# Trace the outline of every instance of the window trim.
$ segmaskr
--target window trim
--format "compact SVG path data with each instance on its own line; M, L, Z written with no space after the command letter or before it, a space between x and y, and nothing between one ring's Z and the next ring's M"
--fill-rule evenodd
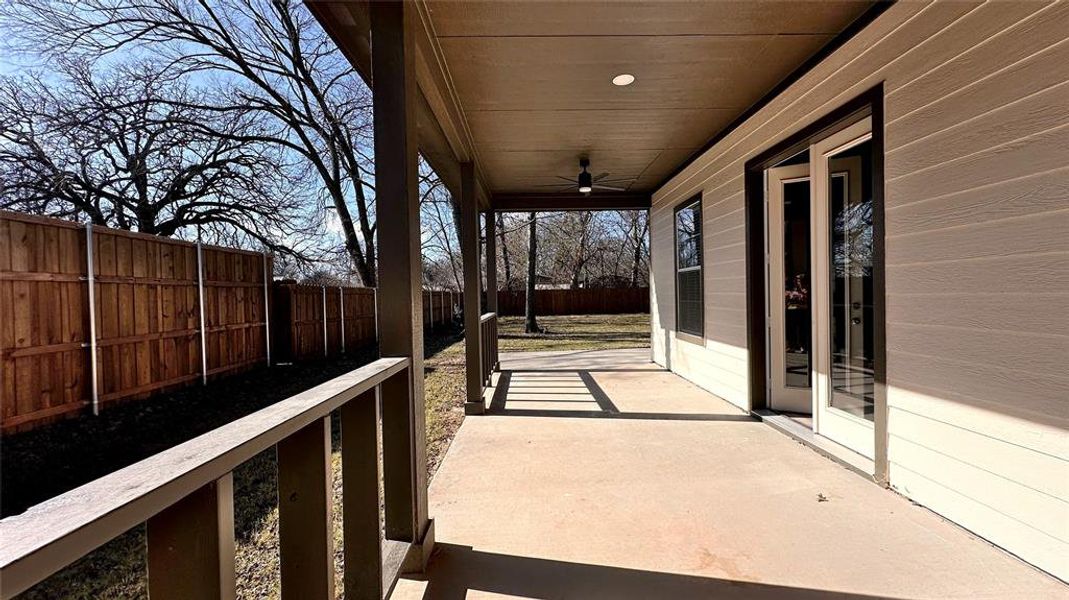
M703 195L699 193L678 203L673 209L673 270L675 321L675 331L679 334L696 337L704 340L704 269L705 265L704 248L704 229L700 220L703 216ZM686 330L681 328L680 321L679 274L688 271L700 270L699 285L699 291L702 307L702 316L699 331ZM690 267L679 268L679 238L678 215L680 211L692 208L697 204L700 229L698 236L698 247L699 265Z

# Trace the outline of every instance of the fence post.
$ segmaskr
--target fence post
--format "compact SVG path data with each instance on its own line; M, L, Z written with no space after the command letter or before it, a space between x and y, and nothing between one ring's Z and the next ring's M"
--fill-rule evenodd
M434 324L434 293L433 288L428 291L429 301L429 319L430 323L429 326L431 330L433 330Z
M270 277L268 273L268 254L264 251L263 256L264 292L264 316L266 362L267 366L271 366L271 353L270 322L269 297Z
M203 268L202 244L199 238L196 245L197 255L198 279L198 307L200 328L201 348L202 384L207 384L207 363L205 320L204 301Z
M340 333L341 353L344 354L346 350L345 325L344 287L339 286L339 303L340 325Z
M99 393L97 351L96 317L95 302L95 284L93 238L92 236L93 226L91 222L86 224L87 273L88 295L90 371L91 381L91 393L92 411L94 416L99 415Z
M327 333L328 331L327 322L326 285L321 286L322 308L323 340L323 347L324 357L328 357L328 344Z
M377 287L371 288L373 291L373 307L374 325L375 343L378 344L380 340L379 335L378 305L377 300Z

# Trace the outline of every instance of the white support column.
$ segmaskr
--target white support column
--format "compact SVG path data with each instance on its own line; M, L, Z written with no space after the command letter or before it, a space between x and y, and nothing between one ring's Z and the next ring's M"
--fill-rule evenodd
M270 293L270 284L273 276L268 273L268 254L264 251L263 257L264 293L264 326L266 363L269 367L271 364L271 353L270 322L270 305L269 301Z
M322 310L323 347L324 358L328 356L328 341L327 336L328 334L327 317L326 285L321 286Z
M339 285L339 304L340 326L340 341L342 354L344 354L346 350L345 327L345 315L344 292L344 288Z
M198 281L198 307L200 331L201 350L202 384L206 385L208 375L207 362L206 337L207 333L205 327L204 292L203 269L203 250L201 241L198 239L196 247L197 253Z
M99 392L96 321L95 294L94 252L93 243L93 223L86 223L87 274L89 329L89 345L91 388L91 402L93 414L99 416Z

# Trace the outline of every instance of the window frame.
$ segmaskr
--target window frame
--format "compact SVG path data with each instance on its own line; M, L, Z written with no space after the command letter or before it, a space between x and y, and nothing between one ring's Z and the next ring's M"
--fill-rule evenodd
M675 325L675 333L704 339L704 269L705 265L704 248L704 228L701 223L703 216L703 201L702 194L700 193L680 202L673 209L673 244ZM681 272L699 271L699 296L701 300L701 314L700 325L697 331L683 329L680 324L680 310L679 277ZM698 266L680 268L680 245L678 220L680 211L691 209L696 206L699 226L697 237L698 241Z

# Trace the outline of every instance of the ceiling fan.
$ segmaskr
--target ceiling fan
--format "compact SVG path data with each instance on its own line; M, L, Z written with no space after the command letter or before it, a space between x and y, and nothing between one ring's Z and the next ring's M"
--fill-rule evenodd
M580 173L574 178L560 176L556 177L568 183L545 184L537 187L552 187L564 189L576 188L579 193L589 194L594 190L625 191L627 189L606 184L615 183L631 182L635 178L625 178L607 179L610 174L606 172L593 176L587 170L590 165L589 159L584 157L579 159Z

